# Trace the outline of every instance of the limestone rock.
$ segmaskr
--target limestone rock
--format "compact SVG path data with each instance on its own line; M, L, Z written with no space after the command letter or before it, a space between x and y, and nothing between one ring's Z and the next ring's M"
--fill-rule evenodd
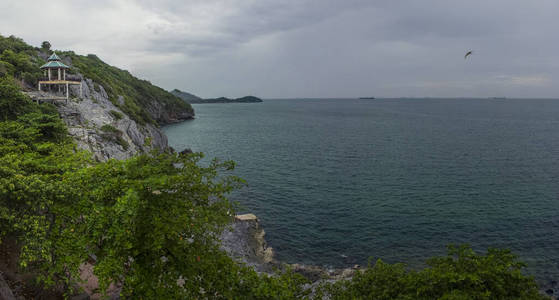
M259 223L258 218L253 214L237 215L232 224L230 229L226 229L221 235L222 249L226 251L230 256L243 262L250 266L254 267L258 271L266 271L271 267L270 263L274 260L273 248L268 247L264 238L265 234Z
M105 161L112 158L119 159L126 159L138 153L148 152L154 149L165 150L169 148L166 136L157 128L151 124L140 125L130 118L110 101L104 88L89 79L85 79L82 83L82 96L80 97L80 87L76 85L70 88L72 98L67 102L57 102L58 112L67 125L69 133L75 140L80 149L91 151L96 159L100 161Z

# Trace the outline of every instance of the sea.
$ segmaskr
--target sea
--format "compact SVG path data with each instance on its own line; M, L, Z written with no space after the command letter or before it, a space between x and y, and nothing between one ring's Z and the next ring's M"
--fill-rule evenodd
M373 263L379 258L388 263L404 262L411 268L424 268L426 258L446 254L446 245L467 243L482 254L488 247L509 248L528 265L526 273L534 276L541 283L559 279L559 99L400 99L266 99L263 103L203 104L193 105L197 119L164 127L170 145L177 150L187 148L206 154L203 163L213 158L236 161L237 166L233 174L246 180L248 186L231 194L230 199L239 203L239 213L255 213L266 232L266 239L280 261L336 268Z

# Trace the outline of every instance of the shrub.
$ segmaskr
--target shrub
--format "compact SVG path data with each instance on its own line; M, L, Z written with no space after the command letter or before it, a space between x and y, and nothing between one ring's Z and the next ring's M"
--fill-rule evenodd
M129 148L129 143L121 136L116 136L115 139L117 144L119 144L124 150L128 150Z
M119 130L113 126L109 124L104 124L100 129L105 132L110 133L121 133L120 130Z
M402 264L389 265L379 260L373 265L358 273L350 280L341 281L333 284L324 284L319 288L318 296L322 297L328 294L331 299L465 299L527 299L548 299L539 293L536 283L532 277L524 276L520 271L525 265L518 261L516 256L507 250L489 249L485 255L477 255L468 245L456 246L450 245L448 249L448 255L444 257L436 257L428 260L429 267L420 271L407 271Z
M38 77L36 73L34 73L24 72L22 75L23 80L28 84L32 86L36 86L38 81Z
M122 112L121 114L120 112L114 110L110 110L109 114L110 113L116 120L119 120L123 118Z

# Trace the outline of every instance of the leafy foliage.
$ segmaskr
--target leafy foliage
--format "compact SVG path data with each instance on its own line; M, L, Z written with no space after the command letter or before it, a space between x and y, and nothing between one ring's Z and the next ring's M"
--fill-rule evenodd
M489 249L486 255L477 255L468 245L456 246L450 245L448 249L448 255L444 257L435 257L428 261L429 268L419 271L407 271L403 264L389 265L380 260L362 272L358 272L351 280L343 281L332 284L324 284L318 293L318 298L327 295L332 299L462 299L548 299L540 294L533 278L525 276L520 272L524 264L518 262L517 257L507 250Z
M43 41L41 45L41 48L44 50L49 51L51 47L51 46L50 42L46 41Z
M114 110L110 110L109 113L117 120L119 120L123 118L123 115L119 112Z
M20 89L15 85L14 81L6 76L7 77L0 77L0 120L5 121L11 119L16 119L18 115L32 110L31 105L31 101L21 93Z
M25 43L22 39L17 38L13 36L7 37L0 36L0 77L7 75L15 76L16 78L23 79L31 85L36 85L37 78L41 76L40 66L44 61L37 56L37 49L34 48Z
M129 148L129 143L123 138L123 134L120 130L109 124L104 124L100 129L105 133L101 134L101 136L108 140L112 141L122 146L125 151Z
M123 297L152 299L235 298L242 294L253 299L288 298L293 299L302 297L305 292L301 289L302 278L289 272L275 276L259 275L252 270L235 262L219 249L217 237L231 220L234 207L226 198L227 193L242 183L241 179L219 175L235 167L232 162L214 162L205 168L199 165L202 154L190 155L159 153L138 156L125 161L112 160L105 163L96 163L90 159L90 154L76 150L54 108L48 105L38 105L23 97L12 80L4 79L0 106L9 108L0 123L0 236L9 235L18 239L22 246L20 258L21 265L39 272L39 278L45 285L62 287L70 295L72 289L79 280L80 266L92 255L96 255L95 273L99 278L102 291L111 283L121 283ZM18 109L10 109L15 101L20 101Z

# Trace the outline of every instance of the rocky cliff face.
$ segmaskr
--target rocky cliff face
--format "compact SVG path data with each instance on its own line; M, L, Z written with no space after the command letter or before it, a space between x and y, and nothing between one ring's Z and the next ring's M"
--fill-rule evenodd
M79 148L93 152L95 160L104 161L112 158L119 159L126 159L138 153L145 153L154 149L163 150L168 150L167 138L158 128L151 124L138 124L111 102L103 86L97 85L90 79L82 80L82 96L80 97L79 85L70 87L71 98L68 102L60 101L55 103L62 118L68 127L69 134L74 138ZM39 97L38 92L27 93L33 98ZM172 121L176 120L171 117L166 120Z
M108 95L102 86L98 85L95 87L93 82L89 79L82 81L82 97L79 99L79 86L72 86L71 93L76 96L75 101L70 101L66 104L58 106L60 114L67 124L70 135L74 137L79 147L91 151L98 160L105 161L111 158L120 159L126 159L138 153L148 152L154 149L164 150L168 148L166 136L157 128L151 124L140 125L130 118L118 108L109 101Z
M260 225L257 217L253 214L246 214L244 215L237 215L230 228L225 230L220 237L221 243L221 248L227 252L231 257L243 262L261 272L270 271L274 258L274 254L272 248L268 247L264 238L265 232Z

